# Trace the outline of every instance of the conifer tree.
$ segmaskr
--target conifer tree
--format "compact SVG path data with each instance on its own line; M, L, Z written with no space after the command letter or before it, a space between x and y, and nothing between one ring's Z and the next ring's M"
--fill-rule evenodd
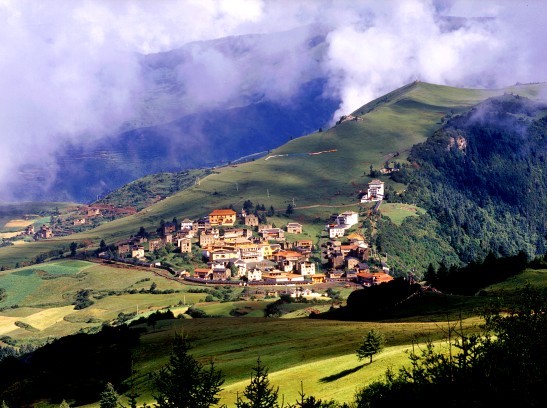
M363 342L356 352L359 360L369 357L370 359L370 363L372 363L372 357L383 349L384 339L383 335L379 332L372 329L363 337Z
M119 396L111 383L107 383L105 388L103 392L101 393L100 398L100 408L118 408L119 400Z
M244 390L243 395L248 401L244 401L238 394L236 402L236 408L278 408L278 394L279 388L275 388L271 386L268 376L268 369L261 364L260 358L258 358L256 367L252 369L254 373L251 374L251 382Z
M161 408L207 408L218 403L220 399L218 395L224 382L222 373L217 369L211 360L209 368L205 368L193 357L189 354L190 344L187 338L177 333L174 340L173 350L169 362L160 372L155 381L157 393L155 397L157 402L156 407Z

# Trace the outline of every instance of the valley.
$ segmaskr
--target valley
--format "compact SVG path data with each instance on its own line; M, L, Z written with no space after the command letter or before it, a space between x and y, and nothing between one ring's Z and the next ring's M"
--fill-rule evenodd
M498 90L459 89L415 81L359 108L330 128L299 137L250 161L205 169L152 175L131 183L92 204L56 203L1 206L0 234L0 346L16 350L54 344L56 339L69 339L129 328L137 329L141 339L123 349L131 357L120 362L122 373L111 374L125 405L131 383L137 387L140 404L154 402L154 375L167 363L175 334L184 333L192 340L192 355L205 364L212 358L226 378L220 400L231 407L247 383L258 356L269 369L272 383L290 404L297 400L301 388L320 399L351 402L357 390L408 363L408 351L431 341L441 351L446 346L447 330L459 320L459 330L470 335L480 332L485 321L482 311L501 295L511 299L527 284L542 291L547 287L547 271L545 263L545 201L547 189L541 167L545 157L545 84L518 85ZM263 222L251 228L242 215L230 225L217 225L220 237L237 229L252 229L252 236L273 252L290 250L297 240L313 242L314 250L307 255L325 280L275 284L259 281L249 285L225 265L223 280L184 280L209 267L214 276L213 258L206 258L207 245L198 240L211 231L197 225L220 210L239 214L247 204ZM374 275L384 268L410 291L374 312L354 310L364 285L348 276L352 268L343 263L335 267L326 262L331 247L356 244L351 235L364 237L360 242L370 253L359 262L368 262ZM507 279L479 287L463 282L473 293L438 292L430 282L458 278L459 268L477 264L477 268L496 265L492 259L511 260L522 250L526 266L510 272ZM150 242L167 237L161 230L173 219L195 223L195 234L176 237L192 243L186 255L179 244L153 249ZM365 333L374 328L385 336L386 347L373 364L361 364L354 353ZM29 235L16 238L28 225L67 224L86 217L86 228L37 239ZM100 378L90 376L88 393L65 395L77 406L94 407L109 373ZM358 215L358 223L331 240L325 225L346 213ZM119 256L125 240L142 247L144 265L136 268L133 255L120 262L109 254ZM58 387L48 395L36 391L36 407L58 406L64 388ZM382 201L362 201L371 180L381 181L386 188ZM496 181L514 177L527 187L529 196L515 200L516 190L507 182L502 189ZM480 119L498 144L492 148L476 130L475 113L485 111ZM102 206L114 209L134 208L132 214L89 216L87 211ZM287 239L279 242L262 235L260 224L284 231ZM288 299L298 287L312 291L317 297ZM506 120L502 131L487 121L489 115ZM514 122L527 142L514 142ZM302 226L302 233L287 232L290 223ZM137 244L130 240L143 238L141 230L153 235ZM525 161L519 145L533 153ZM341 279L328 275L338 269ZM66 361L66 372L76 369ZM7 391L5 398L17 399Z

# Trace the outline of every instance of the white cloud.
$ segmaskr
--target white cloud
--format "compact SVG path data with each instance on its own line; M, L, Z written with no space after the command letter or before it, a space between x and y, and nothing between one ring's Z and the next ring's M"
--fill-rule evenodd
M38 2L29 0L1 0L0 5L0 180L0 199L8 197L7 187L21 166L33 162L47 163L43 169L54 177L56 169L54 154L59 146L102 137L137 115L144 86L137 55L170 50L195 41L206 41L230 36L261 33L275 35L240 41L250 49L245 57L202 45L192 48L192 64L181 64L178 74L186 89L188 103L209 107L236 100L243 94L261 94L270 99L289 99L300 83L323 74L329 77L331 91L342 99L336 116L350 112L372 99L414 79L458 86L502 86L517 82L547 81L545 67L547 30L543 20L547 12L547 2L539 0L524 2L505 1L425 0L358 1L342 0L227 0L47 0ZM307 45L315 30L328 34L325 46L310 54ZM442 16L473 18L447 22Z

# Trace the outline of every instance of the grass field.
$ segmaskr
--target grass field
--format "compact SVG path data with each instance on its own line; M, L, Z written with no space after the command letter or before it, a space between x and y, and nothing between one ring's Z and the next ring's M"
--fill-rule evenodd
M380 208L381 214L388 217L394 223L400 226L404 219L411 216L417 216L421 214L425 213L425 210L419 207L413 205L400 203L383 203Z
M405 161L410 148L415 144L422 142L440 126L441 119L451 111L458 112L491 96L500 95L509 90L480 90L460 89L417 82L385 96L362 107L353 113L362 120L344 122L328 130L295 139L273 151L268 155L289 155L268 159L262 158L251 162L214 169L213 173L201 179L199 184L155 204L134 215L105 224L95 229L65 238L61 238L0 248L0 264L12 267L15 263L35 258L37 254L45 253L62 245L68 246L70 242L88 240L97 245L102 238L109 243L136 233L140 226L154 230L159 224L160 219L185 218L196 218L207 214L214 209L233 205L237 208L248 198L254 203L263 203L268 208L271 204L279 211L283 211L294 199L297 209L290 218L310 223L313 230L314 221L319 217L324 224L324 214L342 208L346 210L359 210L358 193L365 188L370 179L367 175L370 164L379 169L395 153L400 153L396 160ZM546 85L537 84L510 88L512 92L535 98ZM403 187L382 176L383 181L399 190ZM306 153L325 151L332 149L337 151L316 155L307 155ZM321 206L301 210L297 208L310 206Z
M119 268L83 261L63 260L10 271L0 272L0 287L6 289L8 295L0 304L0 334L9 336L17 340L24 340L63 336L76 332L82 328L97 327L116 318L119 313L129 314L137 311L141 314L184 303L194 304L204 300L206 293L189 293L188 290L196 286L187 285L158 276L149 271L132 269ZM74 310L72 303L77 291L82 289L92 289L92 298L94 304L82 310ZM149 289L152 283L156 283L158 291L173 290L177 292L164 294L140 293L128 294L129 290ZM14 325L15 321L21 321L37 328L37 332L30 332Z
M272 384L280 387L280 395L284 395L286 402L295 402L302 381L306 392L321 398L333 398L343 401L351 400L356 389L375 379L382 377L388 367L397 367L408 362L407 351L414 342L443 339L445 327L437 323L408 323L386 322L380 323L348 322L302 319L260 319L246 318L238 319L212 318L205 319L177 320L173 322L159 322L157 329L142 337L141 345L135 354L139 356L136 365L137 374L136 381L143 394L142 401L152 402L152 386L147 373L158 370L167 360L170 341L176 332L187 334L193 343L193 355L205 363L212 357L226 377L224 390L221 394L222 402L232 406L237 392L241 392L249 381L251 370L255 365L258 357L269 368ZM385 351L370 365L358 361L355 351L364 333L372 328L382 331L387 342ZM477 318L464 321L464 326L473 331L480 322Z

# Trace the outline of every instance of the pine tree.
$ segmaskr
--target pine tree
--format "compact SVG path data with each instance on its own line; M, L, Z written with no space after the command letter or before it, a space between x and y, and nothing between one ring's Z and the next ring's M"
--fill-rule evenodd
M268 369L261 364L260 357L257 360L257 366L253 369L254 375L251 373L251 383L244 389L243 396L249 401L243 401L239 395L237 397L236 404L236 408L278 408L279 406L277 401L279 388L274 389L270 384L268 376Z
M372 357L383 349L384 339L383 335L379 332L372 329L363 337L363 342L356 352L359 360L369 357L370 359L370 363L372 363Z
M111 383L107 383L105 388L103 392L101 393L100 398L100 408L118 408L119 400L119 396Z
M190 344L187 338L177 334L174 340L173 350L169 362L160 372L155 381L156 389L158 393L155 397L157 402L156 407L161 408L206 408L218 403L220 399L218 394L224 381L222 373L211 362L209 368L205 368L193 357L189 354Z

